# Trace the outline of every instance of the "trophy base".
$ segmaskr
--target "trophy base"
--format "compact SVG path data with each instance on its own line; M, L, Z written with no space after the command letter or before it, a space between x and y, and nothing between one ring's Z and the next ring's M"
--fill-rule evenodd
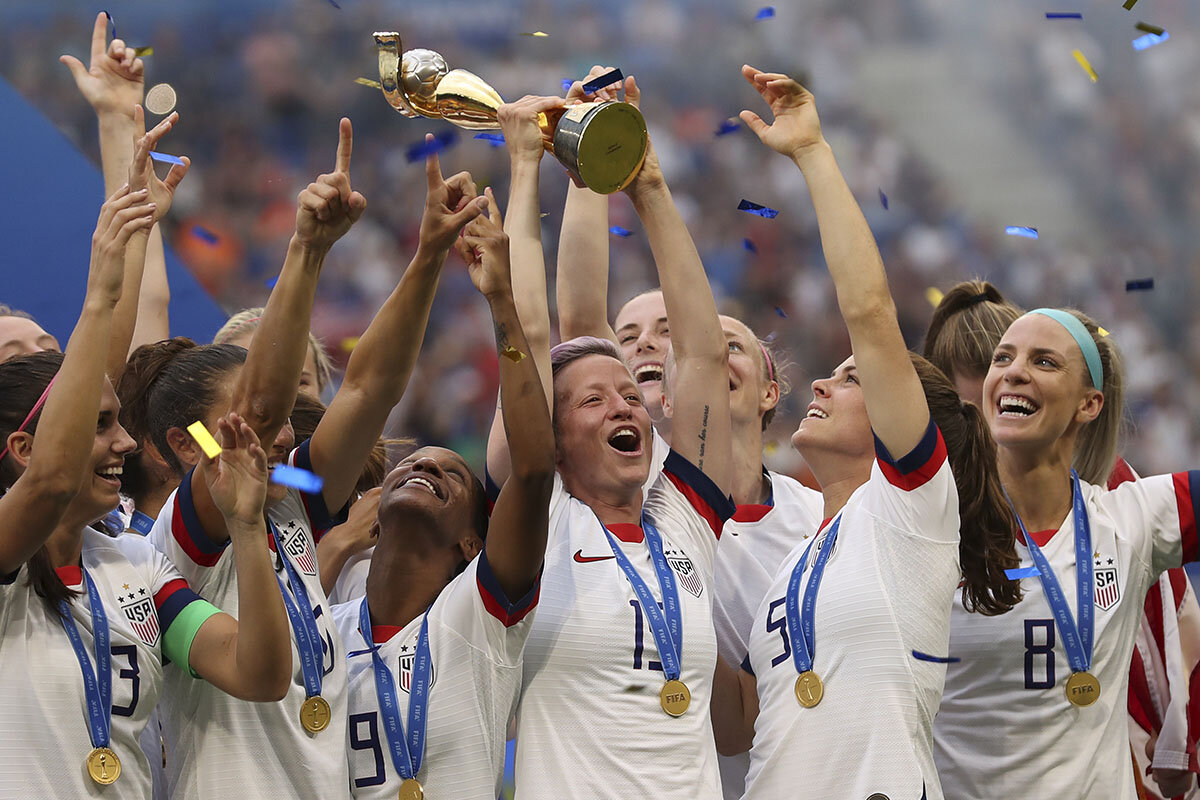
M646 124L643 115L631 104L620 102L598 102L572 106L559 120L553 136L553 153L572 175L597 194L610 194L625 188L640 170L646 154L648 141Z

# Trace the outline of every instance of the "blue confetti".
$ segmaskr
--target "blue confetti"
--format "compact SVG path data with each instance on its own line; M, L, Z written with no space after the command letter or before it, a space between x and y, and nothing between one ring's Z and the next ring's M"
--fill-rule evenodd
M767 335L763 340L765 342L769 344L773 343L777 337L777 333L773 331Z
M1034 239L1039 239L1038 228L1023 226L1008 226L1005 230L1006 235L1017 236Z
M627 238L632 235L632 231L622 227L613 225L609 230L612 234L622 238Z
M406 151L407 162L411 163L425 158L429 155L446 149L454 145L457 140L457 135L452 129L435 134L433 141L427 142L423 140L408 147Z
M478 133L472 138L487 141L492 147L500 147L505 145L505 139L503 134L493 133Z
M191 229L191 234L210 245L216 245L220 238L214 233L199 225L193 225Z
M1079 12L1045 12L1045 19L1082 19L1082 14Z
M785 319L789 317L782 307L776 306L774 309L777 315Z
M1125 288L1127 292L1132 291L1153 290L1154 286L1154 278L1148 278L1146 279L1134 280L1126 282Z
M947 664L960 662L962 658L954 657L940 657L927 654L916 650L912 650L913 657L919 660L935 663Z
M889 201L887 195L883 191L881 187L878 191L881 204L884 210L889 210Z
M1040 573L1039 569L1035 566L1010 569L1005 570L1006 577L1011 580L1019 580L1023 578L1039 577Z
M743 199L742 198L737 209L769 219L777 218L779 211L744 199Z
M574 81L568 78L569 79L562 79L561 83L563 92L568 92L573 84Z
M591 94L610 85L623 82L624 77L620 69L614 69L609 72L599 76L583 85L583 89L586 94Z
M1135 50L1141 51L1166 41L1169 39L1169 34L1164 30L1160 36L1153 33L1148 33L1132 41L1132 45Z
M113 39L117 38L117 32L115 24L115 20L110 13L105 10L101 13L104 13L108 21L110 32L110 38Z
M264 282L267 288L273 289L277 283L279 279L279 274L268 279Z
M321 492L323 485L323 479L319 476L306 470L286 465L278 465L270 471L270 479L273 483L298 489L309 494L315 494Z
M748 238L743 238L743 248L748 251L757 254L758 251L756 246L752 240Z
M722 136L737 132L742 127L736 118L730 118L723 121L715 132L715 136Z
M754 18L756 21L771 18L775 16L776 10L774 6L765 6L757 11Z
M174 165L184 165L184 161L180 158L176 156L152 151L150 154L151 159L157 162L173 164Z
M340 10L341 10L341 6L334 0L328 0L328 1L335 9Z

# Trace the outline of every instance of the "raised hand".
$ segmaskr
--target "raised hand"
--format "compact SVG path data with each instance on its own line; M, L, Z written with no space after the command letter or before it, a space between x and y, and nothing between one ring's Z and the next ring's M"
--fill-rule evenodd
M652 140L648 138L646 155L641 168L636 176L623 191L633 199L648 191L661 189L666 187L666 182ZM625 101L640 109L641 93L634 76L630 75L625 78L624 88L625 92Z
M90 65L86 68L75 56L61 55L59 61L69 68L79 90L98 115L117 113L132 118L134 105L142 103L144 88L144 64L140 58L135 57L133 48L128 48L122 40L116 39L106 45L108 21L107 15L101 11L96 18L92 34Z
M88 293L99 292L114 303L120 298L124 281L125 251L131 236L138 230L149 231L154 224L156 209L154 203L149 200L147 189L131 191L127 185L116 192L103 204L92 240L91 259L88 278Z
M445 254L454 244L462 227L475 218L487 208L486 200L478 197L473 179L468 172L460 172L447 179L443 178L437 153L432 151L426 158L427 193L425 206L420 225L420 246L432 254ZM432 141L432 134L426 134L426 142Z
M614 83L601 89L589 96L583 89L585 83L609 72L615 68L595 65L583 79L574 81L566 95L566 104L570 105L597 100L614 101L620 101L620 90L631 85L632 77L627 77L623 85ZM631 98L629 102L636 104Z
M511 294L511 276L509 246L509 238L503 230L503 219L492 191L489 187L485 192L488 214L478 216L465 227L456 247L466 263L472 282L484 297Z
M528 95L513 103L506 103L498 108L498 118L510 156L514 160L539 161L545 151L544 138L538 119L547 110L564 107L565 103L563 98Z
M760 139L763 143L785 156L798 159L813 148L821 146L825 143L822 133L813 95L796 81L781 73L765 73L745 64L742 68L742 74L770 106L775 121L769 125L757 114L745 109L738 115Z
M134 156L130 166L129 185L132 190L148 189L151 202L156 206L155 221L164 217L171 205L175 191L190 167L190 158L183 156L184 165L172 165L165 180L158 179L150 154L164 135L171 129L180 116L174 112L148 132L145 131L145 115L141 105L135 105L134 110Z
M322 174L299 194L296 224L296 236L303 245L319 249L329 249L360 218L366 207L365 196L351 188L349 171L353 144L353 133L349 118L342 118L339 127L339 139L334 172L327 174Z
M236 527L258 526L262 524L268 477L267 456L253 430L239 414L231 412L218 421L217 439L223 450L216 458L205 457L200 465L215 505L226 519L231 531Z

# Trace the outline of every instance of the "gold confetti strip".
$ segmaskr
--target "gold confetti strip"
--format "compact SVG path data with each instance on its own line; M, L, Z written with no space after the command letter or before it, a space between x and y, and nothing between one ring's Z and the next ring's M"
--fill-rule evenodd
M1098 82L1098 76L1091 64L1081 50L1075 49L1072 54L1076 60L1088 75L1092 82Z
M768 441L765 445L765 453L772 454L778 450L778 444L774 441Z
M1109 331L1102 327L1098 327L1098 331L1102 337L1106 337L1109 336Z
M1143 22L1139 21L1135 26L1135 28L1144 32L1156 35L1157 36L1162 36L1166 31L1161 27Z
M170 84L164 83L152 87L148 91L145 98L145 109L156 115L166 115L175 109L177 98L176 92Z
M526 358L526 354L513 347L511 345L505 347L500 354L513 362L514 364L519 363Z
M542 212L539 214L539 218L544 218L548 216L549 216L549 212Z
M359 342L359 337L346 337L341 341L340 346L341 349L346 352L351 352L355 349Z
M132 48L136 57L150 56L154 54L154 48L151 46L145 46L141 47Z
M1124 10L1132 10L1138 0L1126 0L1123 5Z
M540 31L528 32L524 32L519 35L540 38L544 38L549 37L549 34L545 32L538 30Z
M935 308L939 306L944 296L943 292L936 287L928 287L925 292L925 296L928 302Z
M354 83L372 88L381 89L381 84L377 81L367 78L359 77L354 79Z
M191 435L204 452L208 458L215 458L221 454L222 449L209 432L201 421L195 421L186 428L187 432Z

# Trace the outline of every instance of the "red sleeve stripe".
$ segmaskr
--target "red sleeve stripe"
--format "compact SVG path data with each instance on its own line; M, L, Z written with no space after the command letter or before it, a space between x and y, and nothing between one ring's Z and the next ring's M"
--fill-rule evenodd
M186 555L199 566L212 567L216 565L228 544L219 546L213 543L203 530L194 506L191 490L192 471L188 471L175 494L171 519L171 527L172 535Z
M1179 518L1183 557L1182 564L1200 560L1200 550L1198 550L1197 527L1197 512L1200 508L1200 470L1175 473L1173 478Z
M722 495L720 490L707 475L685 458L672 449L668 453L663 466L663 473L694 509L703 518L719 540L724 522L736 513L737 508L730 497Z
M154 601L159 620L160 629L164 632L168 630L179 613L191 603L201 599L190 587L185 579L179 578L168 582L155 594Z
M523 620L536 606L540 592L540 571L534 583L525 596L514 602L510 602L490 566L484 549L478 557L477 576L477 587L486 610L508 628Z
M1140 654L1135 647L1132 658L1127 699L1127 710L1131 718L1148 734L1159 729L1160 725L1150 697L1148 684Z
M922 486L934 477L948 458L944 440L938 428L931 418L923 438L910 453L899 459L893 459L881 441L876 436L875 443L877 460L884 476L891 484L905 491L912 491Z

